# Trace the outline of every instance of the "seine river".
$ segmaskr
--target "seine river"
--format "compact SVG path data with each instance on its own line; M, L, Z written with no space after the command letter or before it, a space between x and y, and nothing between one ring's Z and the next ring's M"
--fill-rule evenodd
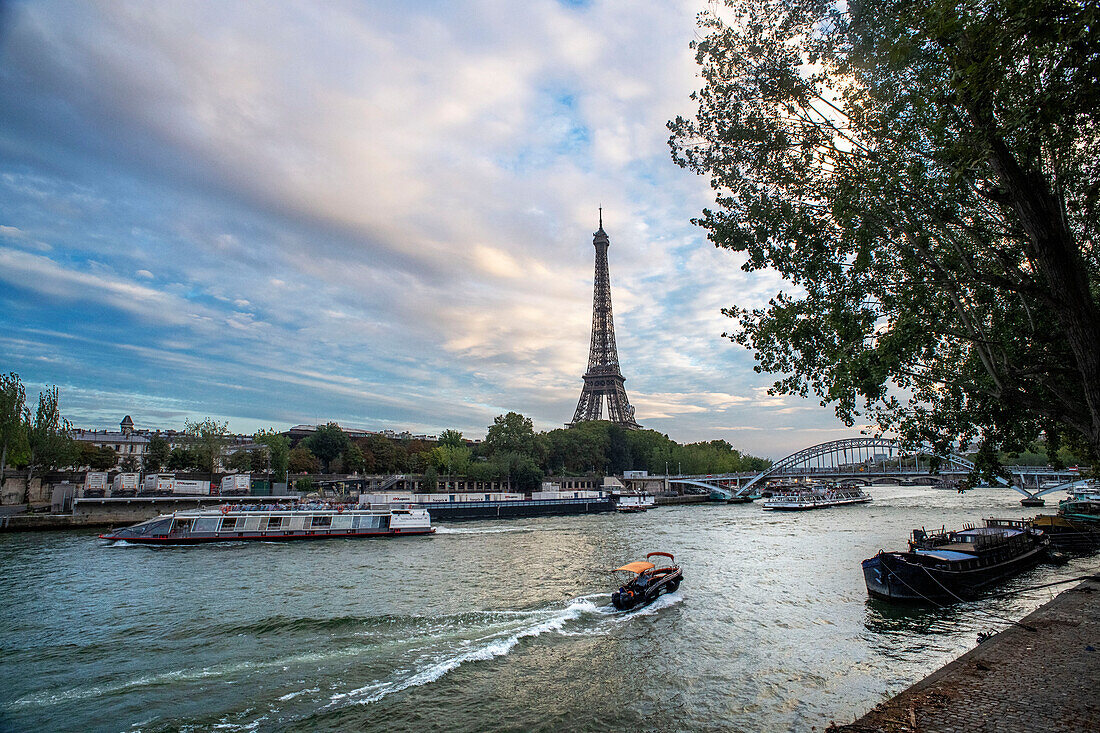
M89 532L0 534L0 730L156 731L329 730L405 731L658 730L806 731L849 720L975 645L978 632L1001 629L1062 589L1033 590L1007 598L989 598L946 609L901 612L868 601L859 562L882 548L901 548L913 527L954 527L989 516L1024 517L1017 494L1004 489L978 489L965 495L926 488L875 487L873 504L794 514L764 512L757 504L664 507L639 515L603 515L446 524L432 537L162 548L108 545ZM683 586L646 609L621 614L610 607L611 569L653 550L671 551L685 570ZM1085 557L1060 567L1040 566L1006 586L1017 589L1095 570L1099 560Z

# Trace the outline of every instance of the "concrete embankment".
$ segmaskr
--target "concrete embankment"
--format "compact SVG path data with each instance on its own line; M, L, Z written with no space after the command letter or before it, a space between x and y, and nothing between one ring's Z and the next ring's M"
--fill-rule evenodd
M270 497L254 496L232 497L202 496L163 496L165 497L76 499L71 514L30 512L0 515L0 531L28 531L127 526L171 512L217 507L228 501L237 504L267 504L293 501L294 497Z
M882 703L852 724L827 728L830 733L918 733L1040 732L1046 733L1100 731L1100 576L1096 576L1062 593L1014 625L984 641L979 646L889 700Z

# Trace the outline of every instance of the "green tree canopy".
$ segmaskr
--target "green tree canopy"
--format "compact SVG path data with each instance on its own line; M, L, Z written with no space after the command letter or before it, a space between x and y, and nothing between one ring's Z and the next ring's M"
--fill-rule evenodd
M306 448L321 461L324 471L328 473L331 462L350 447L350 439L337 423L331 422L319 428L303 442Z
M288 438L272 429L268 430L261 430L254 435L255 442L266 447L268 458L268 464L274 476L275 481L283 482L287 480L290 446Z
M171 451L168 441L157 431L149 440L143 460L143 470L147 473L154 473L159 471L167 464Z
M204 461L194 449L181 446L177 446L171 450L167 459L163 465L170 471L204 471Z
M493 425L488 428L485 445L489 455L500 453L516 453L524 456L533 457L537 456L538 449L532 420L516 412L509 412L495 418Z
M36 470L45 471L73 464L78 459L79 450L71 437L71 423L60 415L58 387L48 387L40 393L35 416L28 429L28 441L30 457L27 485L29 490L30 480Z
M18 374L11 372L7 374L0 374L0 488L3 484L4 472L8 463L9 453L22 452L27 449L27 426L28 418L25 400L25 388Z
M184 431L190 438L192 442L190 449L197 461L196 469L212 476L218 471L222 457L229 442L228 423L220 423L209 417L201 421L194 421L186 420Z
M458 448L466 446L466 441L464 440L461 432L453 429L446 429L439 434L438 439L438 444L442 446L446 446Z
M114 449L107 447L97 447L88 443L82 443L78 449L77 465L85 466L95 471L106 471L115 468L118 464L118 454Z
M817 397L850 424L863 416L908 438L930 440L942 450L979 438L987 448L1020 449L1045 430L1055 451L1062 435L1100 453L1100 261L1096 246L1100 201L1100 5L1069 0L943 2L874 0L837 4L820 0L762 0L702 13L696 50L704 81L695 118L671 121L673 157L678 163L710 178L718 204L697 219L715 245L745 254L744 270L774 269L792 285L764 307L727 309L741 326L731 338L754 350L761 370L781 375L773 392Z
M229 470L241 472L249 472L253 470L253 452L246 450L237 450L229 455L225 462L225 467Z
M317 457L313 454L303 445L299 445L289 451L288 458L288 470L292 473L315 473L319 471L320 467L320 463Z
M465 445L440 444L430 451L428 460L429 466L438 472L448 476L465 475L469 467L472 454L471 449Z
M345 470L355 473L362 473L366 468L366 459L362 450L358 444L354 443L350 443L348 448L344 452L342 456Z

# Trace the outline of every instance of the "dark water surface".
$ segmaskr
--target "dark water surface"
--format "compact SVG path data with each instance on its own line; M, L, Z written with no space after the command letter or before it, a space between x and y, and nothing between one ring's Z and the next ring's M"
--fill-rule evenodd
M847 721L973 646L979 631L998 630L1048 600L1059 588L923 611L900 612L867 600L859 562L881 548L899 549L914 526L954 527L989 516L1025 517L1015 492L983 488L964 495L932 489L875 487L875 504L793 514L765 512L757 505L665 507L639 515L606 515L445 524L434 537L158 548L108 545L89 533L0 534L0 729L108 731L361 730L725 730L752 731L821 730L830 720ZM642 610L623 614L610 607L611 569L653 550L675 552L686 577L679 591ZM1080 574L1100 564L1086 557L1061 567L1041 566L1005 586L1018 588Z

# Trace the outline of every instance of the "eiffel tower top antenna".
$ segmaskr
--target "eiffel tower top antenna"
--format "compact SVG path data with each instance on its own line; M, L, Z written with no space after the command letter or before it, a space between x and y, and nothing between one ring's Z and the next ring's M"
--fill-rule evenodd
M603 229L602 222L602 204L599 208L599 229L601 230Z

